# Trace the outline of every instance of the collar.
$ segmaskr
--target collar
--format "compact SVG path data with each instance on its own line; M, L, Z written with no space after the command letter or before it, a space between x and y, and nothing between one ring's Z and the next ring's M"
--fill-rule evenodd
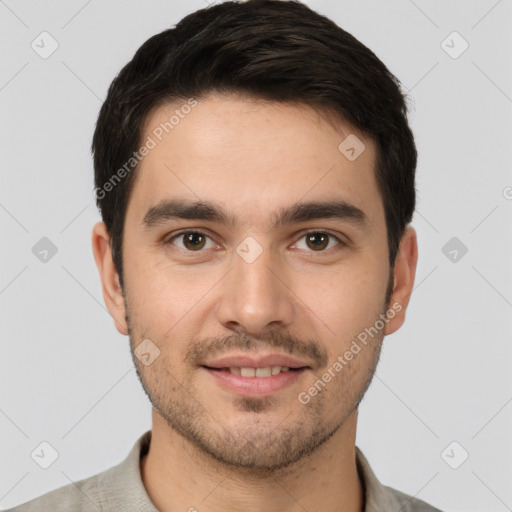
M97 484L98 495L101 503L105 506L104 510L117 510L151 512L159 512L151 500L145 488L141 478L140 459L148 453L152 431L148 430L138 438L127 457L120 463L100 475ZM365 505L364 512L383 512L400 510L403 505L403 501L398 499L398 491L383 485L377 478L360 449L356 445L356 465L363 487L365 498Z

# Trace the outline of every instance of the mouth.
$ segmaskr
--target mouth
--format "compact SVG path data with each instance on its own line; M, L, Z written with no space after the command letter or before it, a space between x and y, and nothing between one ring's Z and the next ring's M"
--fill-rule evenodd
M247 378L252 378L256 377L267 378L291 371L298 371L309 367L306 366L295 368L284 366L271 366L255 368L253 367L229 367L219 368L204 366L204 368L215 371L228 372L232 374Z
M297 383L310 368L307 366L291 368L282 366L252 367L224 367L220 368L205 366L200 366L212 378L214 383L223 389L240 396L247 397L262 397L275 394Z

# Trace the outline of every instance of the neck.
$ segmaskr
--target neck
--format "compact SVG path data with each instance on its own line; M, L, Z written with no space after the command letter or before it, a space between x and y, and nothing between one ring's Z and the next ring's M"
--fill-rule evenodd
M353 411L336 433L314 452L293 464L270 475L264 475L234 467L228 467L213 459L169 427L153 407L153 426L149 451L141 461L141 477L149 496L160 512L169 512L174 510L219 512L227 510L244 510L248 512L303 512L307 510L350 512L363 512L364 496L356 465L355 442L357 410Z

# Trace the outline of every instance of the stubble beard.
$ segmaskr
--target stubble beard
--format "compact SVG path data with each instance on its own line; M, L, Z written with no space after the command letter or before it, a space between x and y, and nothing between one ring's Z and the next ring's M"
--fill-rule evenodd
M226 425L224 419L215 417L215 413L199 401L192 371L181 383L170 373L163 357L159 357L150 367L145 367L134 354L134 348L144 337L135 335L131 324L127 301L125 300L127 325L132 356L140 382L153 407L170 428L190 443L191 452L196 453L199 460L205 456L225 468L259 476L269 476L282 469L302 464L340 429L350 414L356 411L371 383L379 360L384 335L380 333L364 350L371 350L368 366L357 371L366 373L364 379L357 381L359 389L355 390L351 373L342 373L336 377L337 385L337 399L329 399L328 391L319 393L306 404L300 406L299 419L292 424L285 422L299 402L292 404L290 411L284 409L279 422L266 420L264 416L271 412L275 417L276 399L271 396L259 398L243 397L233 397L233 407L244 417L242 422L232 426ZM339 408L339 414L327 424L324 417L334 405ZM391 289L388 285L383 314L388 307Z

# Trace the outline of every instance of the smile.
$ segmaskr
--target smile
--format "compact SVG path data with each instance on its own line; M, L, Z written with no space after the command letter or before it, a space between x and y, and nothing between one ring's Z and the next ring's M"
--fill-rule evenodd
M247 367L233 367L217 369L218 368L212 368L213 370L224 371L228 371L232 374L250 378L255 377L269 377L280 374L282 372L286 372L290 371L290 368L285 366L271 366L259 368Z
M214 382L222 388L241 396L250 397L260 397L273 394L286 388L297 382L308 368L308 367L293 368L282 366L261 367L257 368L251 367L237 367L211 368L203 365L202 368L213 378Z

